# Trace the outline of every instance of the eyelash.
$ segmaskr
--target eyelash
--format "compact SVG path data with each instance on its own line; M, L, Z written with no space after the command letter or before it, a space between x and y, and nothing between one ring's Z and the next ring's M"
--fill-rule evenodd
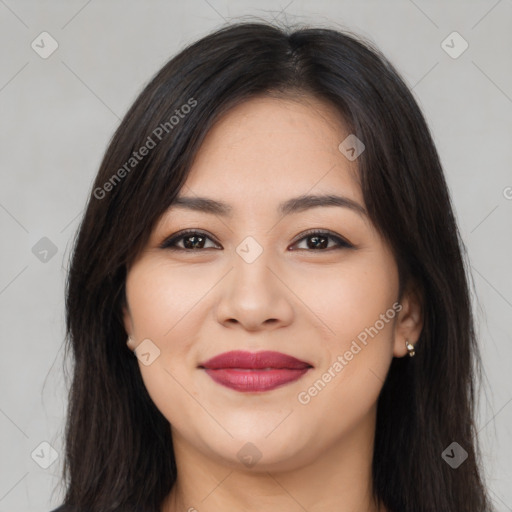
M294 245L308 238L315 236L321 236L329 238L333 240L338 244L337 246L323 249L293 249L296 250L301 250L311 252L324 252L336 249L347 249L354 248L354 246L339 236L329 231L321 230L309 230L302 234L302 237L295 242ZM212 247L200 249L188 249L176 246L176 242L193 235L200 236L208 239L215 243L213 239L204 232L190 229L171 236L163 242L159 247L163 249L190 252L194 252L212 249Z

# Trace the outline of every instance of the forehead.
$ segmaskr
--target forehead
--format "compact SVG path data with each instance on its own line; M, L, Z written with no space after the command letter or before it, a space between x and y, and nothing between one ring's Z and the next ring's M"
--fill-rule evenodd
M207 134L192 164L182 195L192 194L220 198L234 205L238 204L280 202L289 196L297 196L310 193L321 194L339 193L356 201L362 202L356 163L348 160L338 149L340 142L350 134L339 113L326 102L308 96L291 99L264 97L253 98L234 107L221 117Z

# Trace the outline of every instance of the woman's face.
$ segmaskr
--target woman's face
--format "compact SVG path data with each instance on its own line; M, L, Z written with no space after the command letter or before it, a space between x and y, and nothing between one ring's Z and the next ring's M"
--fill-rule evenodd
M358 446L374 434L376 403L392 358L406 355L407 304L398 304L398 271L392 252L367 218L357 175L357 159L351 161L337 148L349 134L330 106L312 98L299 101L254 98L229 111L209 132L195 160L180 196L192 202L170 208L156 225L143 252L127 273L125 327L135 341L141 374L153 402L171 424L176 453L188 451L227 465L265 470L293 468L312 462L323 452L341 454L349 445ZM294 362L282 357L258 359L227 357L216 365L205 364L209 359L232 350L253 353L272 351L295 358ZM183 229L199 232L186 235L165 247L159 246ZM345 198L339 200L303 199L307 196L328 196ZM199 197L215 201L214 206L200 208ZM225 212L215 208L222 202Z

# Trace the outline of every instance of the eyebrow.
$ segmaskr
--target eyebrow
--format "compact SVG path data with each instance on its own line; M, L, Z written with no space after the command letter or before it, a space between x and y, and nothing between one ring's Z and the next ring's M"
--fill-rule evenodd
M278 214L279 212L282 216L307 210L311 208L333 206L348 208L355 212L361 216L368 216L365 208L355 201L347 197L336 195L325 194L323 195L304 195L289 199L283 202L278 205ZM170 204L169 209L178 208L212 214L225 217L231 217L233 213L232 205L206 197L179 196Z

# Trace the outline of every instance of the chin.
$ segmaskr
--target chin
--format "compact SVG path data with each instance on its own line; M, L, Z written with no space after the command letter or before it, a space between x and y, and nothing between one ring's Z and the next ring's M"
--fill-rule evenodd
M224 439L222 443L209 446L210 451L215 453L215 457L221 459L223 463L235 469L250 472L281 471L292 470L312 462L316 457L311 444L304 441L300 435L294 436L287 432L281 432L280 435L273 433L268 436L268 432L259 435L253 431L249 436L240 436L231 431L235 439Z

